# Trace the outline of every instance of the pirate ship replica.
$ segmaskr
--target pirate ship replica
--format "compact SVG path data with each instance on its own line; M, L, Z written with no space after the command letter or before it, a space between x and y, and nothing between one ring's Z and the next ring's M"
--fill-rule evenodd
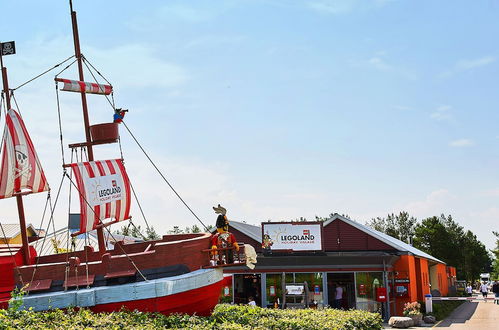
M80 203L79 229L75 233L66 232L72 237L86 237L90 231L97 231L98 251L87 245L80 252L68 246L64 254L38 255L36 249L27 239L23 203L29 194L50 192L49 185L31 139L19 112L12 108L11 99L13 90L9 89L6 69L3 64L2 56L14 53L10 44L4 43L0 50L0 55L5 103L5 125L0 162L0 199L16 198L22 237L22 245L0 245L0 307L7 308L14 288L23 288L27 294L23 297L23 307L40 311L56 308L85 307L97 312L109 312L123 309L165 313L182 313L208 315L218 302L224 276L220 267L228 264L225 254L230 254L231 263L244 262L244 246L223 245L216 253L212 251L213 237L207 233L165 235L161 239L128 244L117 242L112 250L107 248L104 237L104 230L112 237L109 225L130 219L131 196L135 195L122 159L94 160L93 148L99 145L119 142L118 126L123 122L124 110L116 109L114 101L110 102L115 112L114 122L95 125L90 125L86 95L90 93L104 95L107 99L113 92L113 86L105 84L85 82L83 64L92 67L80 52L76 13L70 2L75 53L72 57L78 68L78 80L55 78L56 84L63 83L62 91L71 91L80 94L83 114L86 142L68 145L72 152L71 162L65 163L61 123L59 119L63 167L63 177L78 194ZM73 160L73 150L81 150L79 162ZM50 220L53 221L53 209L50 201Z

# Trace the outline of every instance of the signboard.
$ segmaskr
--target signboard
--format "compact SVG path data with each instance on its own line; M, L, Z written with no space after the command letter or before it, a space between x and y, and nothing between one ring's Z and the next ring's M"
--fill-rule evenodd
M272 296L276 296L275 286L270 286L269 291L269 295Z
M314 288L314 295L320 295L320 289L319 285L315 285Z
M304 286L302 285L286 285L286 291L288 295L302 295L304 292Z
M0 48L1 54L2 56L11 55L15 54L15 43L14 41L10 41L8 42L0 43Z
M224 289L224 295L225 297L230 296L230 288L227 286L225 286Z
M410 283L410 279L395 279L395 283Z
M282 222L280 223L262 223L262 246L265 251L277 251L281 250L292 251L319 251L323 250L322 243L322 222Z

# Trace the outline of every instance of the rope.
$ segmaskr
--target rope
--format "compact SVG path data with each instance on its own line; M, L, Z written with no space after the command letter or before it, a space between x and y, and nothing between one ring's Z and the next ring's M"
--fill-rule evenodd
M48 233L48 230L50 226L51 221L53 221L53 214L59 198L62 186L64 180L64 176L65 172L64 172L63 176L59 185L59 186L54 204L54 208L51 208L51 212L50 219L47 225L46 233ZM32 283L34 279L35 273L36 273L39 261L39 258L36 258L35 268L32 274L31 280L30 283ZM44 240L43 238L42 245L40 251L42 251L46 241L47 235L45 235ZM51 206L53 204L49 203L50 207ZM49 195L49 199L51 199L51 198ZM55 236L55 231L54 233L54 238ZM49 194L50 195L50 191Z
M140 235L145 240L143 241L147 241L147 239L140 231L131 220L129 223L129 225L131 224Z
M13 89L12 90L12 91L16 90L20 88L37 79L47 73L58 67L66 62L70 59L74 57L74 55L72 55L63 61L57 64L51 68L38 75L24 83Z
M20 279L23 288L24 286L24 282L22 278L22 276L19 269L18 268L15 258L10 247L10 245L8 241L2 224L0 222L0 227L2 231L4 238L8 248L16 270Z
M92 76L95 82L95 83L99 84L99 83L97 79L90 68L85 60L86 60L84 56L82 55L83 62L87 68L87 69ZM104 94L108 102L114 110L115 106L113 102L112 103L108 96ZM110 82L108 81L103 77L106 81L108 84L112 86ZM101 74L96 70L99 75ZM102 75L101 76L102 78Z
M99 216L95 212L93 208L82 193L78 188L78 187L74 182L69 176L66 172L65 175L69 178L70 182L74 187L75 185L75 189L79 192L80 196L84 201L91 209L95 216L99 219L99 224L103 225L102 221ZM126 252L120 244L118 244L123 253L134 267L140 275L146 282L148 280L147 279L142 273L135 263ZM105 228L109 234L109 235L113 240L117 241L110 231L107 227L103 226L103 228Z
M13 91L11 91L11 98L13 99L17 109L19 112L19 113L21 116L22 118L22 114L16 99Z
M69 241L71 237L69 231L69 224L71 208L71 199L72 201L71 190L72 186L70 185L69 184L68 211L68 224L66 233L67 237L66 248L68 252L66 254L66 258L65 277L66 284L69 276ZM73 159L75 151L74 149L71 149L71 164L73 161ZM67 291L67 285L63 290ZM63 148L62 143L62 138L61 141L61 148ZM61 139L62 137L62 132L61 134ZM71 170L71 174L72 176L72 172ZM56 88L57 90L57 85ZM64 162L64 157L63 160ZM76 252L76 247L75 250Z
M146 224L147 229L150 230L150 227L147 221L141 205L139 201L134 188L130 180L130 184L133 194L138 206L144 220Z
M77 61L76 57L70 64L65 67L65 68L55 75L56 78L63 72L69 68L71 66Z
M124 121L122 121L123 124L133 139L153 166L162 178L168 185L176 195L182 202L187 208L202 225L208 232L209 230L208 228L201 220L187 204L183 199L173 187L165 177L156 165L152 160L144 149L130 130Z
M48 201L50 197L50 192L48 192L46 201L42 215L42 219L39 227L43 229L43 224L46 212L46 210L48 205ZM38 246L39 240L36 240L34 246L35 250ZM47 233L46 231L45 236Z
M58 82L56 81L55 80L56 98L57 108L58 116L59 132L60 136L61 152L62 160L62 164L66 163L65 162L64 151L63 136L62 127L61 114L60 103L58 86Z
M83 58L84 62L88 62L88 66L89 64L91 68L96 72L97 72L97 74L103 78L106 82L107 83L112 86L112 84L97 70L83 54L82 55L82 60Z

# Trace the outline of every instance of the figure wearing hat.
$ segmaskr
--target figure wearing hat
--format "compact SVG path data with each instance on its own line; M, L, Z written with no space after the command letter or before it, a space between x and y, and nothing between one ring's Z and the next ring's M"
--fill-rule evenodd
M218 254L217 249L222 248L228 248L235 247L236 251L239 251L239 246L236 240L234 235L228 231L229 222L226 215L227 210L218 203L218 206L213 208L215 212L218 216L216 222L217 233L212 236L211 242L211 246L212 250L215 250L212 255L217 256ZM226 250L227 260L223 260L225 257L225 253L223 253L222 258L219 262L226 263L233 263L233 250Z

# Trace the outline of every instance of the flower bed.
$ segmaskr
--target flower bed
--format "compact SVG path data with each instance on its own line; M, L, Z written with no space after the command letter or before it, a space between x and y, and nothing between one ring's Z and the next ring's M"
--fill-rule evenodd
M14 309L6 310L0 310L0 329L21 328L52 329L108 328L113 329L133 328L138 329L177 328L202 329L315 329L382 329L382 320L379 314L355 310L343 311L330 309L316 310L309 309L303 310L291 310L263 309L258 307L223 305L217 306L211 317L204 317L178 315L166 316L159 314L136 312L120 312L104 314L95 314L86 309L62 311L58 310L46 312L19 311Z

